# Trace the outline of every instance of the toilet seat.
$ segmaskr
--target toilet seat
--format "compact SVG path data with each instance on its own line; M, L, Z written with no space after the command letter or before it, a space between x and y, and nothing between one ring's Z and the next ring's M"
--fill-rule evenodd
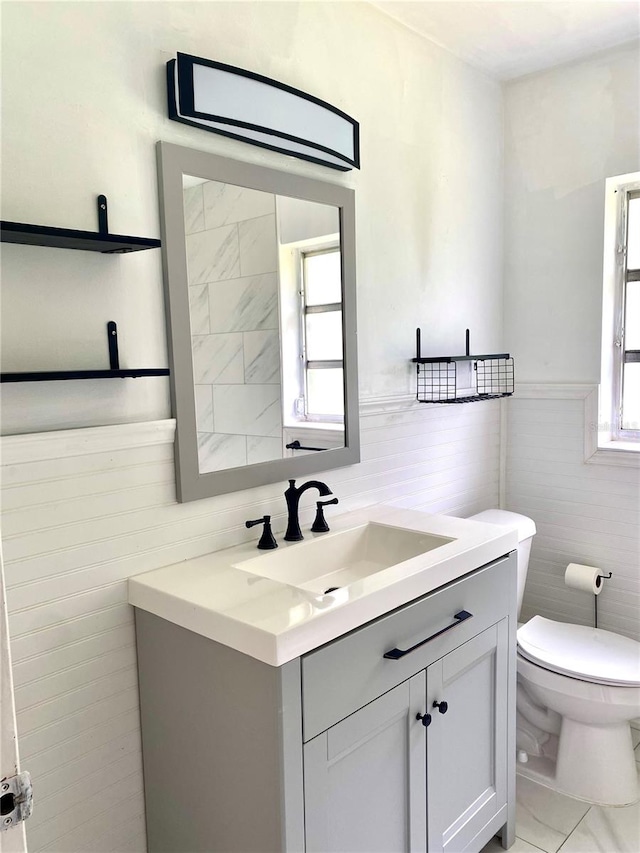
M626 687L640 687L640 642L601 629L550 620L540 616L536 616L517 630L519 654L533 663L553 672L597 684Z

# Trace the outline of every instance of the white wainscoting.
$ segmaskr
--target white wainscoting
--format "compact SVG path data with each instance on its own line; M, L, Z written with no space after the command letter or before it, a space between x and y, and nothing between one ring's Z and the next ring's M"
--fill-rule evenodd
M270 512L278 535L285 529L284 483L185 504L175 503L172 420L3 438L2 445L3 539L22 766L33 774L35 810L26 827L30 853L53 851L60 853L142 853L146 849L133 610L127 605L127 577L253 538L243 521ZM420 406L404 398L384 399L362 404L362 463L322 475L339 498L343 512L380 502L465 516L499 504L500 403L457 406ZM304 495L303 528L312 522L315 497Z
M638 617L640 602L640 473L637 468L605 463L593 464L585 461L586 436L591 426L585 419L591 417L589 401L593 398L594 386L523 385L507 403L506 508L530 516L536 522L538 533L534 540L523 607L523 618L539 615L593 626L594 604L593 595L569 589L564 584L564 572L569 562L593 565L613 574L598 599L598 626L640 640Z

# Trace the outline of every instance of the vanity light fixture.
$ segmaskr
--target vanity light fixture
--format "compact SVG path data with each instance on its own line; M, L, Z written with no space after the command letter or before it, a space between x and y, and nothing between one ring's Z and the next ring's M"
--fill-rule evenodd
M185 54L179 53L167 65L168 103L169 117L176 121L343 171L359 167L359 123L339 109L313 96L267 77L226 64Z

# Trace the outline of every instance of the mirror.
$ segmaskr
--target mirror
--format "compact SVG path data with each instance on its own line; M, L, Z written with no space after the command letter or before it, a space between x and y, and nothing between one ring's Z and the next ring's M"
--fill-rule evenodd
M164 143L158 143L164 270L170 348L172 403L177 422L176 453L178 500L186 501L293 478L359 461L355 312L355 242L353 190Z

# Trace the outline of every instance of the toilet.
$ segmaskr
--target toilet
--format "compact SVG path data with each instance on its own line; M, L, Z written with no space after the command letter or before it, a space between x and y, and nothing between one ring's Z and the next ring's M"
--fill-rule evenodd
M609 631L534 616L530 621L517 628L517 745L521 773L568 795L599 805L621 806L636 802L640 794L629 721L640 717L640 643ZM509 527L518 531L518 617L522 603L532 538L536 531L534 522L525 516L501 510L489 510L472 516L473 520Z

